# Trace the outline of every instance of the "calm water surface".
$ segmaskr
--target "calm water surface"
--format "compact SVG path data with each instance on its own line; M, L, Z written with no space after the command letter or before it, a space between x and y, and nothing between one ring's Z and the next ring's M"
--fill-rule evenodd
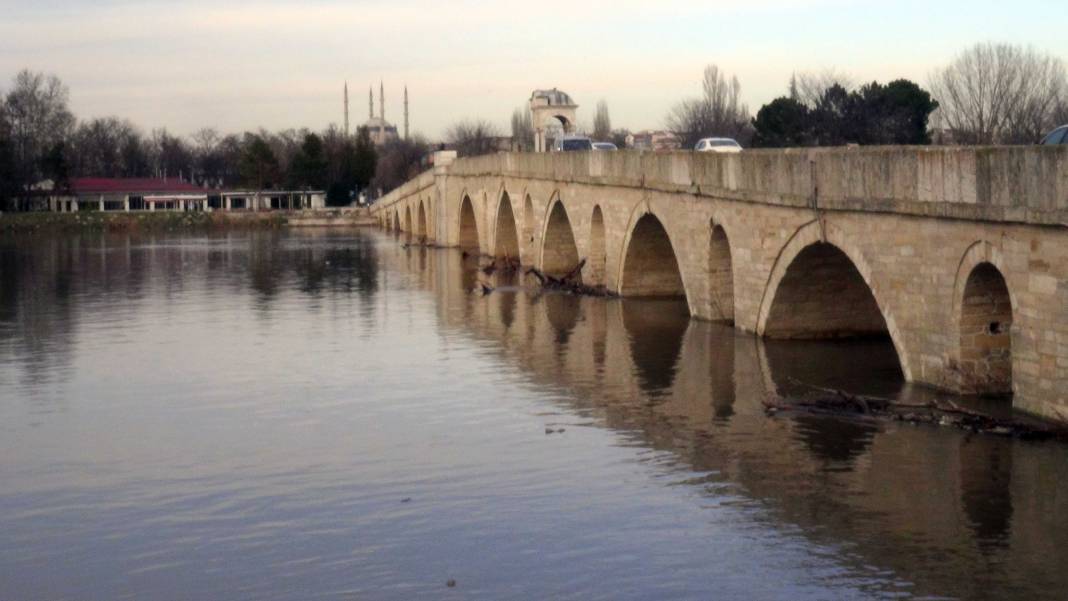
M894 396L929 396L902 383L892 347L885 343L771 345L722 327L689 320L681 305L540 295L506 288L485 297L468 293L480 274L455 252L403 248L398 240L374 231L227 233L203 237L88 235L0 239L0 599L963 599L1068 599L1068 447L963 435L927 427L870 425L815 418L765 418L760 403L767 393L809 383Z

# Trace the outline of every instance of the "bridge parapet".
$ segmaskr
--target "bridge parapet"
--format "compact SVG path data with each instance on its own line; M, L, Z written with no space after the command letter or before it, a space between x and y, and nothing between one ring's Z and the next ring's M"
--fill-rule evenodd
M444 169L447 175L465 177L504 177L679 192L737 201L796 207L813 206L822 209L897 213L983 221L998 221L1052 225L1068 224L1068 148L1034 147L894 147L752 150L739 154L694 153L690 152L656 153L630 151L581 153L506 153L461 159ZM386 206L432 184L433 172L427 172L389 194L379 206Z

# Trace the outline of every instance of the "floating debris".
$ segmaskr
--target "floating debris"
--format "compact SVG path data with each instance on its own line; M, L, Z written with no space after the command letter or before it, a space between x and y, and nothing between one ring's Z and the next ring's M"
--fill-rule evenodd
M528 268L524 273L535 278L542 289L562 291L577 295L604 297L615 296L603 287L594 287L583 284L578 279L587 261L583 258L571 271L559 278L545 274L533 267Z
M858 420L895 421L955 428L972 433L1011 437L1026 440L1060 440L1068 442L1068 430L1060 429L1053 425L1013 418L1002 418L964 408L949 400L914 403L896 402L886 398L858 395L839 390L806 385L813 391L802 396L786 398L776 395L770 395L763 401L766 415L773 416L783 413L799 413L820 415Z

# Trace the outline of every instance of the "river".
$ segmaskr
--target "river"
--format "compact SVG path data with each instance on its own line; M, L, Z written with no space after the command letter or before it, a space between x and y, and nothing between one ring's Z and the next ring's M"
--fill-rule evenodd
M582 298L502 287L486 296L469 292L483 275L457 251L409 248L378 230L286 230L192 234L91 234L0 238L0 599L1065 599L1068 590L1068 445L975 436L937 427L764 416L761 403L767 393L812 384L896 397L929 398L933 393L904 383L890 342L768 344L729 328L688 319L684 302Z

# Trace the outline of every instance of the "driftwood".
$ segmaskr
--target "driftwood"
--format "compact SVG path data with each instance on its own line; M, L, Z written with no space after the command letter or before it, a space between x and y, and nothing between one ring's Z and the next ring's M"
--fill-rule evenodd
M417 241L409 241L402 243L402 248L406 249L413 248L439 249L446 248L425 238Z
M575 267L561 277L557 277L546 274L534 267L530 267L523 271L523 275L532 276L536 281L539 289L565 292L570 294L601 297L614 296L602 287L594 287L581 284L580 275L587 262L583 258ZM518 259L507 257L490 260L490 262L480 266L480 272L486 276L497 274L504 276L509 276L520 272L521 266ZM495 288L480 280L473 291L487 295L493 292Z
M509 257L495 259L489 263L481 267L481 272L488 276L498 272L504 275L510 275L516 273L520 268L519 260Z
M782 413L809 414L869 421L894 421L951 427L977 434L987 434L1031 440L1042 440L1055 439L1068 442L1068 430L1059 429L1051 425L1011 418L1001 418L964 408L949 400L933 401L926 403L906 403L884 398L851 394L841 390L817 387L805 384L813 392L796 397L786 398L776 395L770 395L764 400L765 413L770 416Z
M535 278L542 289L562 291L577 295L605 297L613 295L601 287L594 287L583 284L577 280L586 263L586 259L582 259L573 269L563 276L558 278L544 273L533 267L527 268L525 274Z

